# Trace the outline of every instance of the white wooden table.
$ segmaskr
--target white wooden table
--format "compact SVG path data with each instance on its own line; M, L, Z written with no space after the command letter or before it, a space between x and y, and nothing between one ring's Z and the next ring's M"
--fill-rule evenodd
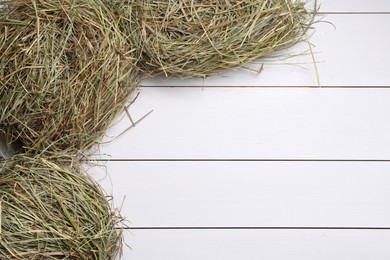
M140 118L151 110L155 111L130 131L100 148L102 155L96 157L104 167L91 167L89 171L115 199L116 206L122 206L122 213L130 222L131 229L125 231L126 242L131 248L125 246L123 259L138 260L313 260L321 259L390 260L390 0L320 0L323 19L334 24L336 28L326 23L318 23L312 41L323 88L317 88L314 68L310 55L303 55L277 64L267 65L259 76L247 71L227 72L222 75L206 80L155 79L144 82L140 95L130 111L134 119ZM110 132L105 140L111 140L131 124L125 117ZM296 53L307 51L309 46L302 44L288 51Z
M89 170L115 198L116 205L120 207L124 198L122 213L130 222L131 229L125 232L126 242L131 248L125 247L123 259L142 260L162 259L167 260L250 260L377 259L390 259L390 0L363 1L359 0L322 0L320 4L324 19L334 24L336 28L326 23L319 23L311 42L315 45L314 49L323 88L317 88L314 68L310 55L303 55L279 64L267 65L259 76L247 71L230 72L204 81L200 79L188 80L157 79L144 82L138 99L131 109L132 116L136 119L153 110L152 114L130 131L106 145L102 145L100 158L106 167L94 167ZM109 132L108 140L122 132L131 123L125 118ZM296 53L308 50L308 45L302 44L288 51Z

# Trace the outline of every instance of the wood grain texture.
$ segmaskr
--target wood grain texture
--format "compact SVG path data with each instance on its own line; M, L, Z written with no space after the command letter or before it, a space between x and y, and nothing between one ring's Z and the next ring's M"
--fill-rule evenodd
M220 260L235 260L239 259L248 260L257 260L261 259L272 260L344 260L348 259L359 260L375 259L379 260L390 259L390 233L385 231L333 231L329 230L323 231L294 231L272 230L262 231L222 230L218 231L202 230L189 231L185 230L173 230L159 231L151 230L143 231L137 230L126 234L126 241L133 249L125 248L123 259L142 260L146 259L193 260L203 260L207 259Z
M366 159L390 159L390 89L305 89L215 88L202 90L198 88L143 88L136 103L130 109L133 119L137 120L152 109L155 111L134 128L113 141L100 147L101 155L95 158L128 159L336 159L349 159L353 160ZM106 140L111 140L132 124L125 118L121 122L111 129Z
M103 168L95 167L89 170L95 178L100 180L105 188L116 200L116 205L120 205L125 196L122 213L131 223L132 227L386 227L390 227L390 163L346 162L110 162Z

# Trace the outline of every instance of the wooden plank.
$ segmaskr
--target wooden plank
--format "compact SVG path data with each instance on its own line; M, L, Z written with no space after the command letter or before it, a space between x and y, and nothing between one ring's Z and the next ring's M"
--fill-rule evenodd
M390 12L390 2L387 0L375 0L371 1L357 0L344 0L340 1L334 0L322 0L318 1L321 7L320 12L341 12L345 13L364 12Z
M114 196L116 205L121 205L124 199L122 214L131 222L130 226L137 227L386 227L390 227L390 163L354 162L108 162L105 167L93 167L89 171L103 186L108 193Z
M316 31L310 40L313 45L322 86L390 86L390 74L387 67L390 56L388 49L390 45L390 15L326 15L323 19L334 24L336 28L327 23L320 23L316 25ZM277 61L266 64L262 73L258 74L246 70L230 71L206 80L196 79L183 80L158 78L144 81L142 85L147 86L272 86L318 86L315 70L307 43L302 43L286 51L286 55L293 56L299 53L305 53L296 57L281 62ZM260 65L250 66L258 70ZM336 3L341 1L332 1Z
M122 132L132 124L125 118L110 130L105 141L114 140L100 147L101 155L94 158L133 159L341 159L354 160L377 159L390 160L390 89L301 89L227 88L210 88L203 91L198 88L143 88L136 103L129 109L135 121L153 109L155 111L134 128L115 139Z
M298 259L303 260L339 260L352 259L356 260L379 259L390 259L390 231L351 231L325 230L321 231L301 230L288 231L282 230L194 230L190 231L184 230L137 230L130 232L126 232L126 241L131 248L125 247L123 259L143 260L156 259L183 260L213 260L217 259L230 260L244 259L249 260L257 260L261 259L274 260Z

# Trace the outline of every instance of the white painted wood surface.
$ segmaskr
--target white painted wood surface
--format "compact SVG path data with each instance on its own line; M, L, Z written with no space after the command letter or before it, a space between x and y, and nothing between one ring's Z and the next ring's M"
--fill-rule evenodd
M129 226L152 229L125 231L126 241L133 249L125 247L123 259L146 260L237 260L286 260L345 260L390 259L390 229L390 205L390 75L388 67L390 60L390 0L320 0L321 12L328 13L317 17L335 24L319 23L311 39L323 88L261 88L266 87L317 87L315 72L306 42L289 50L287 54L306 53L282 62L267 63L260 76L244 70L226 73L206 80L153 79L145 81L139 97L130 111L134 119L138 119L153 109L153 113L134 128L115 140L99 147L103 155L94 158L113 161L106 163L106 168L92 167L88 170L115 198L115 205L120 206L125 196L122 213L130 221ZM125 117L110 132L105 140L110 140L131 125ZM295 229L291 230L271 229L273 227L302 228L306 227L331 228L320 230ZM243 229L231 230L232 227L261 227L270 229L247 230ZM203 230L178 230L171 227L201 227ZM195 86L196 88L169 88L169 86ZM298 161L269 161L293 159ZM368 87L359 89L343 87ZM228 161L236 158L244 161ZM351 228L339 230L334 227ZM379 231L370 228L385 228ZM310 159L331 161L309 161ZM227 227L218 230L213 227ZM168 228L163 230L154 227Z
M102 158L125 159L300 159L390 159L390 89L309 89L232 88L207 88L203 91L199 88L143 88L137 102L130 110L135 121L153 109L153 113L133 129L110 143L101 146ZM109 133L110 137L116 136L130 125L130 120L124 119Z
M386 231L368 231L354 230L350 231L330 230L321 231L303 230L298 231L270 230L165 230L157 231L147 230L137 230L126 234L126 240L134 250L126 249L123 259L140 260L152 260L156 259L171 260L203 260L207 259L218 260L323 260L366 260L370 259L381 260L390 259L390 233Z
M390 162L225 162L130 162L110 162L100 169L95 167L91 171L96 179L100 179L109 193L114 195L116 205L121 205L124 198L122 213L129 218L132 227L383 227L390 226ZM105 175L109 172L109 178Z
M115 205L121 205L125 196L122 212L130 222L128 226L147 229L126 231L126 241L133 249L125 248L123 259L151 259L254 260L261 259L272 260L373 259L384 260L390 258L390 213L390 74L387 69L390 58L390 0L363 1L343 1L321 0L322 12L329 14L319 17L334 24L336 29L326 23L318 23L316 33L311 37L323 89L261 87L317 87L315 72L306 42L292 49L287 53L307 53L282 62L267 64L259 76L247 71L230 72L205 80L154 79L145 81L138 100L131 108L132 119L138 119L150 111L155 111L138 125L110 143L99 147L103 155L94 158L113 160L105 164L106 168L94 167L89 170L115 198ZM129 120L125 118L110 131L106 140L111 140L130 125ZM179 230L173 227L201 227L197 230ZM232 227L271 228L251 230L241 229L231 230ZM282 230L271 227L290 227L302 229ZM304 227L327 228L331 229L309 230ZM297 161L266 161L292 159ZM339 230L334 227L351 228Z
M361 0L319 0L318 3L320 4L322 12L336 12L341 13L362 12L390 12L390 2L387 0L373 0L369 1Z

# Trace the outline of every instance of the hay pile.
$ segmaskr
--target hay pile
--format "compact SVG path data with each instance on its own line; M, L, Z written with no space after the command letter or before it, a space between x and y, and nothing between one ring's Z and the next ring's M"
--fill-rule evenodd
M120 31L112 11L99 0L47 0L43 1L29 0L14 0L5 2L0 20L0 129L7 137L9 145L20 142L25 152L60 151L67 150L69 155L83 152L98 142L117 116L122 113L130 96L139 84L134 59Z
M229 69L234 69L273 52L290 46L302 40L307 30L312 23L314 14L307 11L303 0L188 0L174 1L124 0L117 7L122 28L129 35L130 45L135 46L140 60L139 66L147 74L152 76L162 74L183 77L207 77Z
M21 146L23 154L0 160L0 198L1 204L0 259L112 259L121 251L122 234L115 229L116 225L124 219L111 211L109 203L98 185L82 171L76 159L99 142L118 115L124 111L139 83L140 71L149 76L162 74L169 76L192 77L207 77L228 69L234 69L301 41L312 24L314 14L307 11L303 0L182 0L178 1L124 0L107 1L96 0L0 0L0 136L5 136L8 147Z
M69 161L65 163L57 162L41 158L34 158L24 155L18 155L6 160L0 161L0 188L1 208L0 259L113 259L121 250L122 232L116 230L115 225L122 219L114 216L102 191L94 181L77 168L68 165ZM65 157L58 158L65 162Z

